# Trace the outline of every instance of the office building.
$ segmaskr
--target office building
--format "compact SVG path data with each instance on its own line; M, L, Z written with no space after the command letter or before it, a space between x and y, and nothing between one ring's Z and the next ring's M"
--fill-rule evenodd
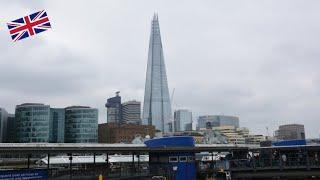
M122 119L123 123L132 124L141 124L141 103L137 101L127 101L129 102L122 103Z
M17 137L16 123L15 118L15 114L8 114L7 123L7 137L6 142L9 143L13 143L17 142L16 135Z
M98 109L92 108L85 106L71 106L66 108L65 109L65 142L68 143L94 143L98 142Z
M105 106L107 107L107 122L110 123L121 123L122 119L122 109L121 100L121 96L119 96L119 92L120 91L116 92L116 96L111 98L107 99L107 102Z
M7 136L7 125L8 117L8 113L4 108L0 108L0 143L5 142L6 142Z
M281 140L298 140L305 139L305 134L304 125L298 124L289 124L285 125L281 125L277 131L276 129L275 135L276 139Z
M15 113L16 124L17 136L17 142L25 143L34 142L49 142L49 132L50 110L50 106L48 105L37 103L23 103L25 104L18 105L16 106Z
M154 126L146 125L126 124L109 123L105 123L103 124L99 124L99 143L131 143L133 139L137 136L146 137L148 134L152 139L155 135L155 128Z
M265 140L265 137L262 135L249 134L249 129L244 127L238 128L234 126L225 125L227 126L222 126L212 127L212 130L218 132L225 137L226 137L228 143L233 144L250 144L259 145L260 143L261 142Z
M247 144L251 144L258 145L262 142L266 140L265 136L261 135L247 135L245 138L246 145Z
M204 116L199 116L198 121L198 129L211 129L212 127L227 126L233 126L237 128L239 127L239 118L234 116L216 115L206 115Z
M50 111L50 142L55 143L64 143L65 129L65 109L63 108L51 108Z
M217 131L223 135L227 138L228 143L233 144L245 144L245 138L243 134L245 133L240 129L238 129L234 126L215 126L217 127L212 127L212 130Z
M174 113L174 127L175 131L191 131L192 129L192 112L188 110L184 109L180 109L182 110L176 110Z
M172 114L169 93L166 71L164 59L163 48L161 40L160 29L159 25L158 16L154 15L152 22L151 32L149 46L148 59L146 76L145 91L144 97L143 116L142 118L143 124L150 125L154 125L158 131L159 130L164 133L169 132L169 124L172 120Z

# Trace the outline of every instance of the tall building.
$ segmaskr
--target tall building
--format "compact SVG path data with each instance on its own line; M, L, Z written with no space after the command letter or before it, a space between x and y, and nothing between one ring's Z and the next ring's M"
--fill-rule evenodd
M141 103L137 101L127 101L129 102L122 103L122 120L124 123L131 124L141 124Z
M122 96L119 96L120 91L116 92L116 96L111 98L107 99L107 102L105 106L107 107L107 119L108 123L121 123L122 119L121 115L122 115L121 97Z
M188 110L182 109L174 112L174 127L175 131L191 131L192 129L192 112Z
M64 143L65 129L65 109L63 108L51 108L50 111L50 136L49 141L53 143Z
M49 142L49 137L50 131L49 133L50 119L50 107L51 106L38 103L23 103L25 104L17 105L15 111L15 112L17 136L17 141L22 143L35 142Z
M65 109L65 142L68 143L94 143L98 142L98 109L92 108L85 106L71 106L66 108Z
M0 108L0 143L5 142L6 142L7 134L7 125L8 115L7 111L3 108Z
M204 116L199 116L198 121L198 128L201 129L211 129L212 127L227 126L233 126L237 128L239 127L239 118L234 116L216 115L208 115Z
M172 116L167 78L164 59L163 49L161 39L159 23L157 14L153 16L151 31L149 46L148 59L146 76L145 91L144 97L143 116L142 118L143 124L154 125L158 131L159 130L165 133L169 131L169 124L172 120Z
M286 140L305 139L305 134L304 125L298 124L286 124L288 125L283 125L279 126L279 128L275 133L276 139L282 140Z

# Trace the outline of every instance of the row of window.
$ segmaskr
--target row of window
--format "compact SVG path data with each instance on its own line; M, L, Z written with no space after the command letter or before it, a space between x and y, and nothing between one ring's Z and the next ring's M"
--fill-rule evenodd
M33 111L31 110L38 111L45 110L49 110L49 107L20 107L16 109L17 112L28 111Z
M97 129L91 128L89 129L73 129L69 130L71 129L66 129L66 133L96 133L97 131Z
M179 162L194 162L195 159L194 156L178 156L180 157L176 156L169 156L169 161L170 163Z
M78 139L83 138L88 139L92 138L90 139L95 139L97 138L97 134L70 134L66 133L66 138L69 139L74 139L74 138Z
M66 123L71 123L69 124L74 123L96 123L98 121L95 117L95 119L66 119Z
M85 113L87 114L74 114L66 115L67 120L68 119L75 118L96 118L97 116L97 114L89 114Z
M97 109L90 109L76 110L72 110L68 109L70 110L66 110L66 113L70 114L81 113L93 113L97 112Z

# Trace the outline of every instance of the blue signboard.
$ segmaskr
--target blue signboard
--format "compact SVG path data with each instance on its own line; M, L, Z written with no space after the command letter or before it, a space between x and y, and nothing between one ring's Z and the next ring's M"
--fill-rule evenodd
M47 176L48 174L46 170L39 169L35 169L33 170L14 170L4 171L0 171L0 179L3 180L25 180L29 179L36 180L43 180L47 179Z

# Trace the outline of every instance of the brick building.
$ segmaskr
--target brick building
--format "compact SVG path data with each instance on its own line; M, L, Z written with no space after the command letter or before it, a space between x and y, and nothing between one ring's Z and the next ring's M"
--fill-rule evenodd
M127 124L107 123L102 123L104 124L99 124L98 129L98 142L101 143L131 143L135 136L139 135L142 137L146 137L144 136L148 135L152 138L155 134L155 127L150 125L145 125Z

